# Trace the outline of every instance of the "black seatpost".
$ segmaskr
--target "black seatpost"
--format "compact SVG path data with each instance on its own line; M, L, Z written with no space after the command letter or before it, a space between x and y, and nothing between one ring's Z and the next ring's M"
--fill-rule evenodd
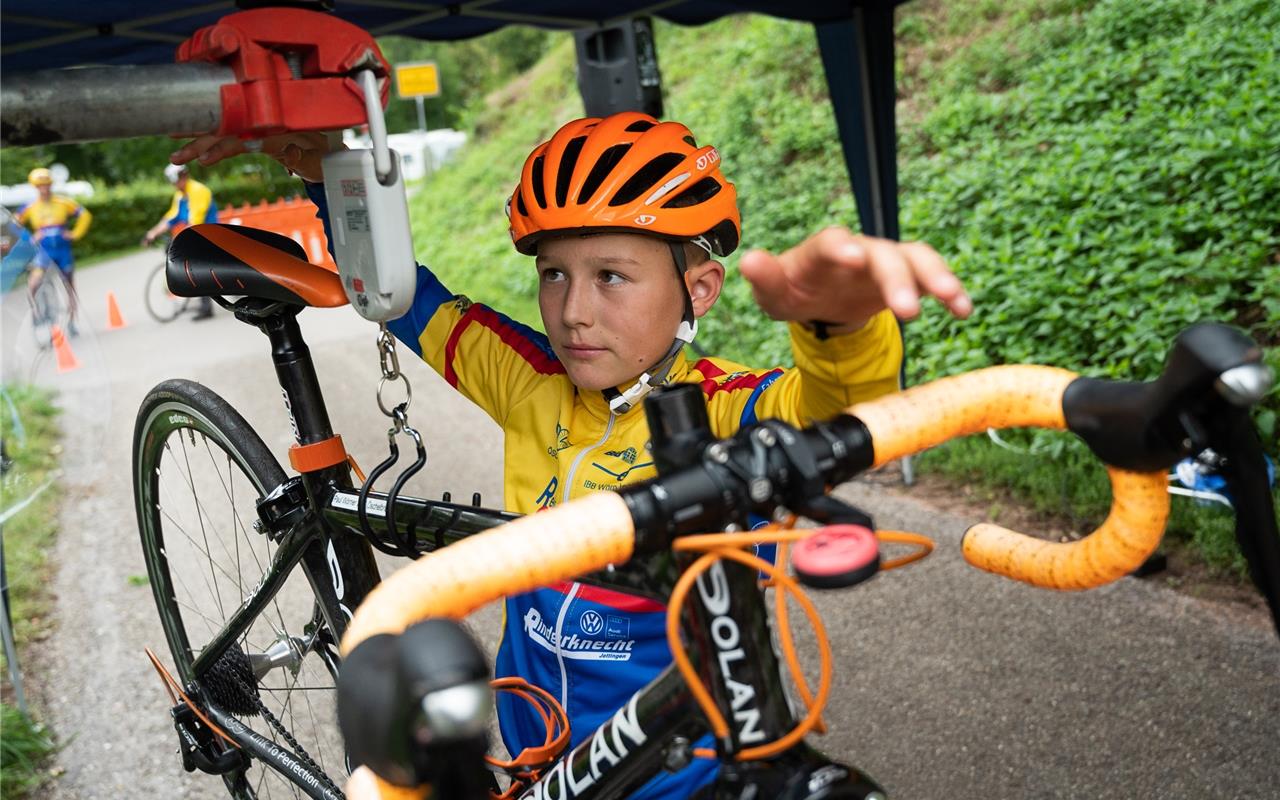
M300 445L311 444L331 438L333 433L310 352L303 338L297 319L298 308L287 308L257 321L257 325L269 338L272 348L272 358L285 398L295 436Z

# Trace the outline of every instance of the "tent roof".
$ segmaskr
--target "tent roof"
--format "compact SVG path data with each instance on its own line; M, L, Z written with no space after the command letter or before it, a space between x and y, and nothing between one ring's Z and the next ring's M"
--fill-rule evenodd
M337 0L335 14L377 35L401 35L432 40L453 40L478 36L512 23L567 30L579 29L635 15L652 14L680 24L702 24L729 14L755 12L788 19L820 23L850 18L855 7L897 5L906 0L616 0L608 3L579 0L475 0L458 3L422 2L418 0ZM0 65L5 70L21 71L91 64L129 64L172 63L176 46L195 31L236 10L235 3L174 1L163 4L112 0L91 3L30 0L4 0L0 32Z

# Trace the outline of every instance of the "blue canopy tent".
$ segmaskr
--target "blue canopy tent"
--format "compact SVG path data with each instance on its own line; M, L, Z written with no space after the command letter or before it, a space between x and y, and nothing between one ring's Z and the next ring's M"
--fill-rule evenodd
M632 16L653 15L681 24L702 24L729 14L753 12L814 24L862 230L873 235L898 238L894 97L893 8L906 0L664 0L620 0L606 4L576 0L478 0L454 4L389 0L339 0L333 13L377 35L398 35L433 40L453 40L481 35L513 23L570 31L591 28ZM172 63L176 46L195 31L236 10L236 4L225 2L171 2L162 5L116 0L102 0L93 4L8 0L0 11L0 66L5 74L71 66ZM271 3L240 3L244 8Z
M506 25L520 24L567 31L599 29L632 17L650 15L693 26L735 13L759 13L813 24L862 231L872 236L899 239L897 188L893 9L907 0L619 0L607 4L578 0L477 0L454 4L393 0L306 0L277 4L323 8L377 36L396 35L432 40L453 40L483 35ZM5 75L74 66L172 64L177 46L196 31L241 8L276 5L268 0L231 2L172 2L163 6L120 0L102 0L92 5L43 0L8 0L0 12L0 65ZM904 460L904 478L912 483L911 461ZM9 125L3 125L5 144L12 144ZM901 382L905 384L905 359Z

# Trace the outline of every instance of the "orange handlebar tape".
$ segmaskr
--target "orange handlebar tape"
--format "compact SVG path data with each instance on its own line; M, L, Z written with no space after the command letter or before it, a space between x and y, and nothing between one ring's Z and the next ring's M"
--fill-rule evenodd
M954 438L984 431L988 428L1031 426L1053 429L1065 429L1062 395L1066 388L1078 375L1069 371L1045 366L1013 365L992 367L942 379L850 407L845 413L858 417L871 433L876 467Z
M987 522L970 527L961 540L964 558L973 566L1043 588L1070 590L1094 588L1130 574L1148 558L1160 541L1169 511L1167 477L1164 472L1138 473L1108 467L1113 493L1112 510L1100 527L1083 539L1065 544L1034 538Z
M1065 430L1062 396L1076 374L1052 367L1022 365L993 367L943 379L849 408L846 412L861 419L871 434L876 466L957 437L981 432L987 429L1026 426ZM966 559L976 567L1045 588L1080 589L1102 585L1132 572L1150 555L1162 536L1169 506L1165 473L1133 473L1109 467L1113 496L1110 514L1097 530L1078 542L1053 543L986 523L972 527L966 534L961 545Z
M340 435L336 435L320 442L307 445L294 444L289 449L289 460L294 469L300 473L316 471L337 464L345 462L348 457Z
M626 502L615 493L600 493L520 519L462 540L429 555L396 572L380 583L358 608L340 645L344 658L360 641L380 633L399 633L412 624L430 617L460 618L492 601L628 561L634 548L634 525Z

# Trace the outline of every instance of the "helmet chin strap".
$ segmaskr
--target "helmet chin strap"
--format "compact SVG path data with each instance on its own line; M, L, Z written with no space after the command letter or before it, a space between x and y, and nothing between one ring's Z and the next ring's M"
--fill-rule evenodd
M693 342L698 330L697 320L693 311L691 298L686 288L684 295L684 307L683 316L671 345L664 356L644 373L628 388L620 392L614 388L604 389L603 394L608 401L612 415L622 415L634 408L652 390L666 384L678 356L684 346ZM687 267L682 243L669 242L678 277L683 286Z

